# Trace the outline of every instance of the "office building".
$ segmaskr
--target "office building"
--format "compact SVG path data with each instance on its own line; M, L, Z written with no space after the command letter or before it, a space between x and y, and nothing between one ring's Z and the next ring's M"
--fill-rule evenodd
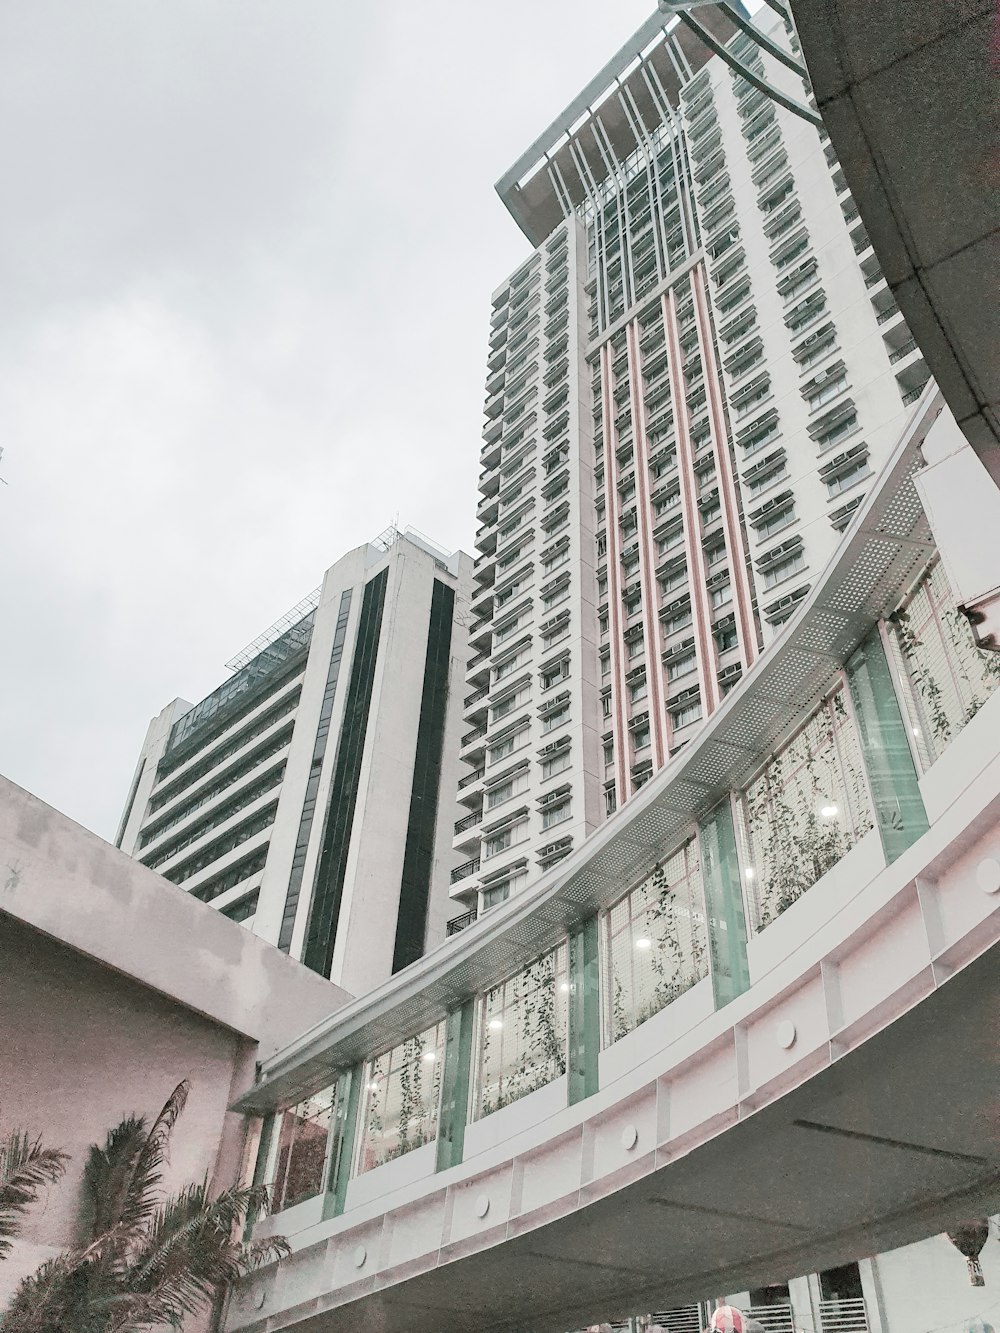
M799 59L794 30L770 9L756 16L780 60L735 26L725 7L699 6L698 21L753 73L779 90L788 107L735 71L674 17L654 15L498 183L499 194L535 250L493 297L463 758L456 897L479 912L531 882L565 856L685 746L808 594L906 421L929 373L887 287L824 131L811 120L808 83L787 65Z
M377 984L445 937L458 764L457 758L472 560L463 554L446 555L414 532L391 532L381 544L357 547L328 570L321 588L231 662L232 677L194 707L177 700L150 723L117 842L124 851L356 995Z

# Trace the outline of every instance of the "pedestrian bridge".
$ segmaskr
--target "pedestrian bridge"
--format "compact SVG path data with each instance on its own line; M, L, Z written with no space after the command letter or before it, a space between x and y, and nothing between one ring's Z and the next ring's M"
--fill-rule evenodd
M1000 898L1000 658L979 651L953 599L915 483L924 443L956 428L932 384L820 582L782 634L691 744L567 861L371 994L346 1006L269 1061L237 1108L253 1118L248 1173L273 1184L275 1212L256 1228L288 1237L292 1256L244 1281L225 1314L227 1331L555 1332L617 1317L623 1309L665 1309L831 1267L997 1210L1000 1180L994 1109Z

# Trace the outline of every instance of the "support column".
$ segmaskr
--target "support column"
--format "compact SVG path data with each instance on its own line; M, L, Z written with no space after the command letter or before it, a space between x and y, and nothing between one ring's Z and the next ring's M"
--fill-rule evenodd
M919 838L929 827L907 734L881 639L875 631L847 662L847 674L857 727L880 834L887 861L891 863Z
M598 944L598 919L595 915L569 937L569 991L568 1020L569 1042L568 1077L568 1103L572 1105L597 1092L599 1087L600 1017L600 998Z
M451 1011L447 1016L442 1090L438 1129L436 1170L442 1171L463 1161L465 1128L467 1124L475 1010L475 999L469 999L459 1008Z
M344 1211L354 1152L363 1075L363 1066L359 1065L339 1075L327 1146L329 1164L323 1210L323 1219L340 1216Z
M739 864L739 857L731 802L727 800L699 825L699 838L713 988L716 1008L721 1008L746 991L750 984L747 950L747 930Z

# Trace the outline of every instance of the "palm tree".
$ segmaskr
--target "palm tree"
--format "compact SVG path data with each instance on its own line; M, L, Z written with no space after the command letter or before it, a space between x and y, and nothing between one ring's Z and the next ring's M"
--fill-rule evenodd
M184 1081L176 1087L150 1128L144 1117L127 1117L109 1133L103 1148L92 1147L84 1170L84 1187L88 1205L87 1239L83 1246L55 1257L22 1283L2 1322L3 1333L139 1333L168 1325L179 1327L185 1316L209 1309L236 1277L290 1252L283 1237L248 1243L235 1239L240 1223L267 1207L267 1190L261 1187L225 1190L210 1199L206 1180L165 1199L160 1189L171 1132L185 1104L190 1086Z
M36 1201L42 1188L59 1180L66 1169L68 1155L58 1150L43 1147L40 1138L32 1138L26 1131L16 1130L0 1143L0 1259L6 1258L12 1247L12 1242L19 1234L23 1216Z

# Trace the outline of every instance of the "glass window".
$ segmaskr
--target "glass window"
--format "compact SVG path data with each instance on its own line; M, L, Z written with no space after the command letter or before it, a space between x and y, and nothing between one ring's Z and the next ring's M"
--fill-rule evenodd
M634 729L633 730L633 742L635 750L639 750L648 746L650 742L650 728L648 722Z
M571 806L570 797L563 800L551 803L542 809L542 826L543 830L567 820L571 817Z
M485 995L481 1005L476 1109L480 1118L549 1083L566 1073L567 1047L568 948L564 943Z
M544 717L542 723L542 729L543 733L549 732L564 723L567 719L569 715L569 705L565 704L560 707L549 712Z
M271 1180L271 1212L279 1212L321 1193L325 1184L328 1139L336 1088L335 1083L279 1114L273 1131L278 1144Z
M702 715L702 711L700 701L669 710L672 724L675 730L682 728L700 719Z
M804 553L800 549L786 558L769 566L763 573L763 587L768 589L785 580L804 567L805 562ZM719 604L714 602L714 592L713 595L713 604Z
M743 795L748 850L746 874L753 903L754 929L762 930L836 864L874 824L857 733L841 688L820 706L792 741L775 755Z
M566 770L571 766L571 750L567 748L549 758L542 761L542 779L545 780Z
M693 838L664 861L649 878L625 895L605 916L605 941L608 965L605 970L605 1013L607 1041L616 1041L678 997L708 974L707 943L698 844Z
M912 735L921 767L926 770L973 717L1000 684L1000 655L977 649L968 620L958 611L942 564L936 561L929 569L908 601L890 618L891 642L899 672L904 682Z
M398 1045L369 1063L366 1069L365 1107L359 1172L363 1173L431 1142L436 1138L443 1067L445 1025L444 1021Z

